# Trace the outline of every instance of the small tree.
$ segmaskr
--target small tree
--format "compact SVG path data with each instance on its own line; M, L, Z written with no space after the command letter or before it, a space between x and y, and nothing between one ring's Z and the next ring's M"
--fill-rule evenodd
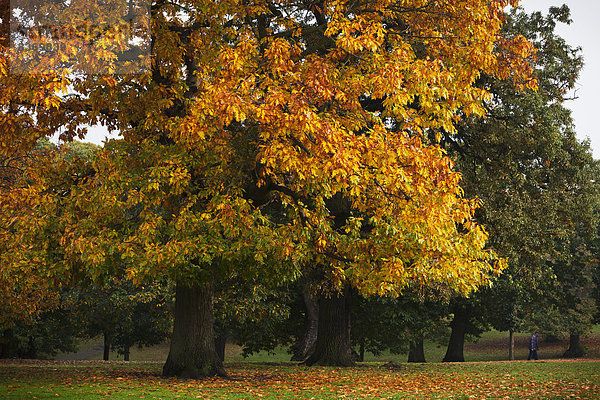
M9 328L5 330L0 342L0 358L7 358L12 357L34 359L46 359L54 357L60 352L74 352L77 347L77 337L81 330L80 322L75 320L73 314L69 308L63 306L58 309L44 312L36 316L31 320L17 322Z
M169 285L157 284L138 286L115 279L100 285L84 286L74 292L76 299L76 311L84 325L86 333L90 336L102 335L104 340L104 348L103 359L108 361L110 348L116 348L124 356L125 361L129 361L129 351L132 346L151 346L162 342L169 336L172 322L168 307L172 300L172 290Z
M224 361L225 353L225 345L228 339L242 347L242 353L244 357L260 351L271 351L290 342L291 332L289 325L291 296L291 292L289 286L266 286L257 282L250 282L243 279L230 277L228 280L224 280L216 292L215 305L215 340L218 354Z

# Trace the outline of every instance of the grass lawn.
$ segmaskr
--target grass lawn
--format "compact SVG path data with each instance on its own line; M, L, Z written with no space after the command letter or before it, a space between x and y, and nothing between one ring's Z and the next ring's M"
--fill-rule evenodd
M528 334L517 334L516 339L516 362L506 362L508 351L508 334L504 332L486 332L478 342L465 344L466 363L452 364L439 363L444 356L445 346L434 343L426 343L427 364L406 364L406 356L386 353L376 357L368 353L365 361L354 368L305 367L288 362L290 355L282 348L272 354L264 352L242 359L240 346L228 344L226 351L226 370L231 375L227 378L213 378L199 381L162 378L160 374L169 346L165 344L146 349L132 349L131 362L113 361L99 361L102 356L100 338L82 343L80 349L86 351L87 360L63 361L38 361L0 360L0 399L159 399L194 399L198 398L219 399L283 399L287 398L328 399L348 398L421 399L539 399L600 398L600 329L582 339L588 350L588 357L584 360L564 360L558 359L567 348L567 339L554 343L540 342L540 362L526 362ZM111 353L111 360L120 360L115 353Z
M202 380L185 380L160 377L161 362L131 363L91 361L27 361L5 360L0 362L0 399L12 399L191 399L199 398L216 399L269 399L302 398L326 399L351 398L428 399L480 399L484 398L511 399L556 399L579 398L596 399L600 397L600 361L576 362L547 361L543 362L484 362L453 364L399 364L390 368L381 363L363 363L354 368L303 367L290 363L226 363L230 378L214 378Z

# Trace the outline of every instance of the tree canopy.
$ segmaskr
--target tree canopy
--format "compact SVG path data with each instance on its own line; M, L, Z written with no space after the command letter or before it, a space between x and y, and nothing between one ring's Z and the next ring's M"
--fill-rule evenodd
M363 294L397 295L409 285L445 285L463 293L471 292L503 268L485 246L487 232L472 219L479 200L464 198L453 164L440 147L422 141L424 132L452 131L460 115L480 115L489 92L475 84L482 74L513 80L517 88L536 87L530 71L531 45L522 37L499 34L508 0L410 1L158 1L150 4L150 31L134 31L135 39L120 36L94 42L82 52L72 52L87 37L77 37L48 56L47 62L32 65L28 75L9 73L10 49L2 43L0 149L4 155L60 128L65 141L83 134L83 126L98 123L119 130L124 139L109 141L94 159L72 160L60 155L32 166L2 202L3 269L61 284L82 276L122 275L137 282L167 277L178 282L178 290L198 285L208 292L221 274L238 273L274 280L295 278L304 262L323 265L324 285L334 291L347 282ZM114 71L126 52L134 51L140 42L151 43L151 67L118 75L88 74L92 69ZM89 4L85 1L54 5L65 26ZM24 7L18 18L44 22L48 9ZM221 372L203 364L173 372L190 376ZM98 22L109 23L109 15L100 14ZM197 299L212 304L212 294Z

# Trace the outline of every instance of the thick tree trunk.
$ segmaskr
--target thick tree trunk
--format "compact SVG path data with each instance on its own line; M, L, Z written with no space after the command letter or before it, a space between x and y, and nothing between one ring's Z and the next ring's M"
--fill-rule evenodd
M194 379L217 375L225 375L223 364L216 351L213 327L214 320L213 309L213 293L214 289L212 283L192 284L178 282L176 288L176 295L174 319L174 328L168 357L163 369L163 376L175 376Z
M350 290L344 290L344 292L330 295L330 297L321 297L319 303L319 314L316 346L314 352L304 363L310 365L341 366L353 366L355 362L352 354L352 350L350 344L350 309L351 297Z
M454 314L454 317L450 325L451 329L451 334L446 354L442 362L464 362L464 345L469 315L468 311L461 307L456 307Z
M128 345L124 350L124 361L130 361L130 348Z
M103 355L103 360L108 362L109 358L110 350L112 339L110 333L104 331L103 335L104 339L104 343L103 348L104 346Z
M221 336L217 336L215 339L215 345L216 351L221 361L225 361L225 351L227 338L226 334Z
M28 342L27 347L25 354L25 358L30 359L37 359L37 349L34 337L33 336L29 336L28 338Z
M582 345L580 339L580 334L570 334L569 341L569 347L563 355L564 358L577 358L585 356L585 349Z
M514 332L513 330L509 330L509 361L513 361L515 360L514 351L515 343Z
M365 348L365 341L363 337L360 342L358 360L360 362L364 362Z
M411 342L408 357L408 363L425 363L426 361L424 351L424 341L422 335L420 335Z
M5 329L3 333L2 338L0 338L0 359L10 358L10 345L12 338L12 330L8 329Z
M559 343L561 340L562 339L558 336L554 334L549 333L544 335L544 342L547 343Z
M308 357L314 353L316 345L319 321L319 305L317 299L312 295L306 292L302 293L306 312L304 330L302 335L292 347L292 351L293 355L290 361L305 361Z

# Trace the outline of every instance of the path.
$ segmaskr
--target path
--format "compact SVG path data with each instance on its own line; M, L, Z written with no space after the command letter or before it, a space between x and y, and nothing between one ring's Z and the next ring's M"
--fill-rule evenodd
M79 351L75 353L67 354L56 358L56 360L85 360L97 355L103 354L104 349L102 345L96 346Z

